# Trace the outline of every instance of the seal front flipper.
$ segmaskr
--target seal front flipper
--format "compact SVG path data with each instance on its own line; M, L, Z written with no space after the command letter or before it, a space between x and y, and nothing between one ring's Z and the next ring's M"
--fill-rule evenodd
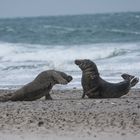
M48 89L44 91L45 99L46 100L52 100L52 98L50 94L50 90L51 90L53 86L51 84L46 88Z
M52 100L52 98L49 93L45 95L45 100Z
M101 97L100 92L100 91L99 87L95 87L97 88L93 88L89 90L85 93L89 98L100 98Z
M85 96L86 95L84 91L81 98L83 99Z

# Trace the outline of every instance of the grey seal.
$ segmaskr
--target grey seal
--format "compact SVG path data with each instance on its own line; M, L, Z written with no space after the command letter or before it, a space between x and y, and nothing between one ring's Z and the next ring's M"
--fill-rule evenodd
M139 78L125 73L121 75L124 81L116 83L111 83L106 81L102 78L101 78L97 67L95 63L88 59L76 59L75 62L75 64L79 66L79 67L82 71L82 75L81 82L83 89L83 93L82 98L84 98L86 94L89 98L118 98L128 93L131 88L132 87L136 85L139 81Z
M42 72L31 82L27 84L13 93L9 93L8 95L2 96L0 97L0 101L7 101L11 100L12 101L31 101L36 100L44 96L45 96L46 101L48 99L52 99L52 98L49 93L52 88L55 84L63 84L63 85L67 84L73 79L72 76L68 75L65 73L60 71L52 70L47 70Z

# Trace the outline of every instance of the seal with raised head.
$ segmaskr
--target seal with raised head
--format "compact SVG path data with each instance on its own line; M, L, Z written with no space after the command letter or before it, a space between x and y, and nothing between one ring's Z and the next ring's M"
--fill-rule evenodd
M81 82L83 89L83 93L82 98L84 98L86 94L89 98L118 98L128 93L131 88L132 87L136 85L139 81L139 78L136 77L125 73L121 75L124 80L122 82L116 83L112 83L108 82L101 78L97 67L95 63L88 59L77 59L76 61L75 59L75 64L79 66L79 67L82 71L82 75Z
M55 84L63 84L63 85L67 84L72 80L72 76L66 74L66 73L54 70L47 70L42 72L31 82L19 89L13 93L9 93L8 95L2 96L0 97L0 101L10 101L8 100L15 101L32 101L40 98L44 96L45 96L46 101L48 99L52 99L49 93L52 88Z

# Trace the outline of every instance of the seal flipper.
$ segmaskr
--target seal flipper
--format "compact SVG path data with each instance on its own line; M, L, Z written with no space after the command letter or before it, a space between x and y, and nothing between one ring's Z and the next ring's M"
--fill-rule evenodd
M124 73L120 76L125 80L129 80L129 81L135 77L135 76L128 74Z
M45 100L52 100L52 98L49 93L45 95Z
M82 96L82 100L84 98L86 94L83 92Z
M45 99L46 100L52 100L52 98L50 94L50 90L51 90L53 86L50 84L47 89L47 90L44 91Z
M139 78L132 75L130 75L125 73L120 76L125 80L131 81L130 82L131 87L135 86L139 81Z
M131 87L135 86L139 81L139 78L137 77L133 77L135 78L131 79L130 83Z

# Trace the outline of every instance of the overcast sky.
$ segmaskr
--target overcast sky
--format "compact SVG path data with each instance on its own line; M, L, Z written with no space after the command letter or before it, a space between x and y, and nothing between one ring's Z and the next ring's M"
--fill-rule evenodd
M113 12L117 12L136 11L140 11L140 0L0 0L0 17L12 17L39 16L58 15L68 15L79 14L96 13Z

